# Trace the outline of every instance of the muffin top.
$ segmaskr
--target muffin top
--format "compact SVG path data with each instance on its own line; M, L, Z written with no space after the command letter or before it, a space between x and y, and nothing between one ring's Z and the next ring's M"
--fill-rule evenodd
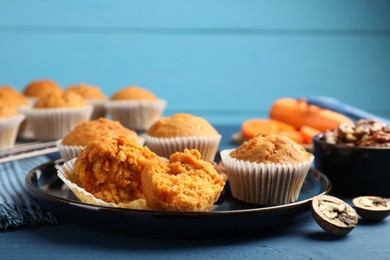
M37 98L42 97L50 93L55 92L62 92L61 88L57 83L52 80L46 79L42 79L44 80L36 80L31 82L24 88L23 93L25 96L29 97L33 97Z
M147 205L152 209L157 210L184 211L207 211L211 209L219 197L223 189L225 184L222 176L218 174L214 167L211 163L202 160L199 151L195 149L191 150L185 149L184 152L178 152L171 155L169 162L157 159L151 160L142 173L142 185Z
M88 144L80 153L75 162L74 169L76 176L75 183L98 198L106 202L121 203L127 203L144 197L141 184L141 173L150 160L157 157L157 155L130 138L122 136L104 136L99 140Z
M14 106L24 106L29 105L28 101L25 96L24 96L11 86L0 86L0 102L3 104Z
M145 89L135 86L128 86L121 90L120 90L114 94L111 98L111 100L142 100L153 101L157 100L157 97L151 92Z
M268 163L291 164L303 162L308 161L312 155L306 151L303 147L295 142L289 138L281 135L270 133L263 133L256 136L240 145L237 149L233 150L230 154L231 157L241 160L258 163Z
M5 104L1 102L0 103L0 118L5 118L14 116L18 115L17 108L14 106L10 106Z
M147 134L151 136L158 137L168 137L166 138L174 137L197 136L218 136L219 134L216 130L208 121L203 118L191 115L192 114L184 114L176 113L172 117L168 118L167 117L161 118L157 121L148 129Z
M42 97L38 99L34 105L34 108L68 108L83 107L87 106L87 104L83 98L79 95L75 93L70 91L68 92L64 91L66 92L53 92Z
M64 145L85 146L94 141L99 140L104 136L111 135L126 136L135 140L138 141L138 136L136 132L122 126L118 121L113 121L108 119L102 118L98 118L100 119L83 122L78 125L63 138L62 143Z
M107 96L101 91L99 87L86 84L82 83L78 83L78 84L68 86L66 90L67 91L72 91L78 94L84 98L87 99L102 100L106 100L107 98Z

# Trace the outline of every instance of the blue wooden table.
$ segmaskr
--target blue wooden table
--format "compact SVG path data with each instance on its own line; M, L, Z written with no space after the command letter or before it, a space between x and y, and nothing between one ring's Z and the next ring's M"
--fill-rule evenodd
M339 238L326 234L316 223L308 211L299 221L285 227L249 235L236 235L213 238L208 238L207 234L203 237L194 239L137 237L131 234L123 235L105 233L98 229L93 230L73 224L64 222L54 225L10 231L0 233L0 259L24 259L28 258L39 259L111 259L126 258L133 259L137 258L170 259L240 259L244 258L277 259L388 259L390 255L390 219L377 223L368 223L360 219L358 225L348 236ZM223 136L220 149L231 147L230 135L238 130L239 126L220 126L216 128ZM350 204L350 199L345 200Z

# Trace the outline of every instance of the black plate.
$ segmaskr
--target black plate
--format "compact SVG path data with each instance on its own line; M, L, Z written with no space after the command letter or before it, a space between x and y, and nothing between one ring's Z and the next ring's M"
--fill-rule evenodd
M298 220L309 211L312 198L317 195L326 194L330 191L331 185L326 176L316 170L312 169L308 173L297 201L293 203L270 207L262 207L244 203L232 198L228 183L226 186L214 210L207 212L173 212L136 210L96 206L80 202L67 187L57 176L57 168L63 162L56 160L39 166L27 174L26 181L31 196L37 204L51 212L60 219L91 228L117 233L160 236L192 236L208 234L216 234L221 235L242 232L246 233L263 231L278 228Z

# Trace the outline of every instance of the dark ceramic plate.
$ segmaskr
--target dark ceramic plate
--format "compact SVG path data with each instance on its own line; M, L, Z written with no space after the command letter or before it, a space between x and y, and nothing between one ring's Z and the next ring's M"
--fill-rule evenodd
M228 183L217 202L214 210L207 212L172 212L136 210L97 206L80 202L67 187L57 176L57 167L63 162L56 160L39 166L26 175L26 182L31 196L37 204L51 212L60 219L91 228L96 228L100 230L131 235L184 236L193 236L209 234L224 234L258 232L278 228L299 220L310 210L311 201L314 196L329 193L331 186L330 181L321 173L313 169L310 170L304 183L299 197L296 202L279 206L265 207L243 203L232 198Z

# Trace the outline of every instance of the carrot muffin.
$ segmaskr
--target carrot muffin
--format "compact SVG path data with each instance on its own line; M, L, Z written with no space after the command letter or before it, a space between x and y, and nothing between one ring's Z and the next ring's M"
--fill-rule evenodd
M34 135L34 138L41 140L53 140L62 138L78 124L89 119L92 112L92 107L86 103L84 99L79 95L72 92L53 92L37 100L32 109L28 109L22 108L20 111L24 113L30 125Z
M51 108L67 108L86 107L87 105L86 101L79 95L75 93L71 92L65 92L57 93L59 92L54 92L46 95L42 97L37 100L33 107L36 108L50 109Z
M281 135L261 134L247 142L245 142L238 148L230 153L230 156L239 160L240 160L258 163L268 163L291 164L298 163L309 160L311 156L302 146Z
M169 162L163 161L160 159L154 159L146 166L142 172L142 185L146 201L148 207L154 210L181 211L207 211L211 209L219 197L223 189L225 184L222 176L218 174L211 163L201 160L199 151L185 149L183 153L177 152L171 156Z
M39 98L51 93L55 92L57 93L62 92L62 90L60 86L54 81L49 79L44 79L40 80L36 80L31 82L24 88L23 93L25 96L34 99Z
M20 106L27 106L30 104L29 103L25 96L24 96L11 86L0 86L0 101L1 103L6 105L19 107Z
M19 127L24 118L24 116L18 113L16 106L10 106L0 102L0 149L6 149L11 148L14 146Z
M298 197L301 188L308 171L314 158L312 154L306 152L304 148L289 138L281 135L270 133L263 133L245 142L238 149L221 150L221 158L226 169L233 196L238 199L249 203L265 205L277 205L294 202Z
M147 148L142 146L131 138L120 136L104 136L101 140L91 143L85 147L75 161L74 166L74 170L76 177L74 181L80 186L95 197L106 202L111 202L116 204L127 203L135 200L144 198L144 194L142 189L141 174L148 162L153 159L157 158L156 154L152 152Z
M135 86L129 86L122 89L120 90L114 94L111 98L111 100L144 100L155 101L158 99L157 98L153 93L148 90Z
M91 119L97 119L101 117L105 117L106 111L104 104L108 99L108 97L101 91L99 87L81 83L75 85L71 85L67 87L66 91L71 91L75 92L81 96L89 103L94 107L91 117Z
M146 144L151 150L164 157L169 158L171 154L179 151L183 151L186 148L199 150L204 160L209 161L213 161L219 144L221 139L221 135L216 130L208 121L201 117L199 117L189 114L178 113L169 118L162 118L155 122L148 130L145 139Z
M110 101L105 104L107 110L114 120L118 120L126 127L139 131L146 131L162 114L166 105L166 101L158 98L151 92L145 89L134 86L129 86L118 91L112 96Z
M83 122L79 124L62 139L58 140L56 144L62 157L65 162L77 156L83 148L94 141L100 140L103 136L110 135L126 136L133 139L141 144L143 143L143 139L139 137L136 132L122 126L119 122L103 118L99 118L99 119L88 121Z

